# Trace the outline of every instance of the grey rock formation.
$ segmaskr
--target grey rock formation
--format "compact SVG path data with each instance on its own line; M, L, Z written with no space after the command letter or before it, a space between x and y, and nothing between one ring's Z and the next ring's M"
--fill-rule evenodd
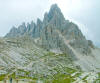
M17 37L15 36L19 33L18 32L17 28L13 26L13 28L9 31L11 32L7 33L8 34L4 37Z
M47 12L44 16L44 18L43 22L45 26L42 31L42 36L41 34L42 41L42 45L46 48L48 49L59 48L62 50L64 50L65 45L64 44L64 43L60 37L59 38L59 33L56 32L56 30L59 30L61 33L66 39L71 46L76 49L82 53L87 54L91 52L90 47L87 40L86 39L83 35L82 33L76 24L73 23L68 21L67 19L66 21L62 13L61 12L61 11L55 3L54 6L53 4L50 10L48 14ZM91 44L93 45L92 42ZM68 51L67 49L66 51ZM62 47L64 48L61 48Z
M36 24L32 21L31 23L27 23L27 25L24 24L26 23L22 23L22 25L21 25L17 28L13 27L10 31L5 37L10 38L19 37L23 36L28 35L34 38L36 38L40 36L40 32L42 28L42 21L39 19L37 19L37 24Z
M100 78L100 74L97 72L100 72L100 49L94 46L92 42L92 41L86 39L76 24L65 19L59 8L56 4L54 4L48 13L45 13L43 21L42 22L39 18L35 24L33 21L30 23L24 24L26 23L22 23L18 28L14 27L10 30L10 32L4 37L6 38L0 38L0 75L4 75L8 78L8 74L13 75L14 75L15 72L15 77L23 77L31 79L31 78L34 79L45 80L49 78L47 77L50 77L49 81L45 81L49 83L54 83L51 81L52 79L56 80L60 78L60 81L55 83L65 83L65 80L68 80L66 83L73 78L74 83L85 82L92 83L99 78ZM64 82L61 82L61 76L64 78ZM63 73L66 76L64 77L63 77ZM62 74L62 75L59 76L59 74ZM57 79L55 77L56 75ZM82 72L85 71L87 72ZM96 72L98 73L93 73ZM83 80L84 78L84 82Z
M85 38L80 30L77 25L67 20L66 21L59 7L55 4L53 5L52 5L49 12L47 13L45 13L44 17L43 22L39 19L37 19L37 23L35 23L32 21L30 25L29 22L26 26L25 23L24 23L17 28L15 28L15 27L11 29L11 31L4 37L18 37L28 35L35 39L36 38L40 38L41 46L48 50L53 49L58 49L58 48L62 50L60 51L64 51L65 47L66 47L68 46L64 45L64 41L59 37L59 32L58 34L57 30L61 32L61 33L67 41L65 42L68 42L73 48L82 53L88 55L86 54L91 53L91 45L93 48L93 46L92 42L89 41ZM67 49L66 52L68 51Z

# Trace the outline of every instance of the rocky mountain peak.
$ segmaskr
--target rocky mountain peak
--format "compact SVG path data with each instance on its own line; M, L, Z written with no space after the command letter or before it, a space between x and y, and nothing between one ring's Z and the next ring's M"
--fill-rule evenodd
M25 29L26 26L25 21L24 23L23 21L22 25Z
M61 11L57 4L53 4L50 9L49 14L53 14L52 15L56 13L62 14L61 13Z
M10 31L5 37L8 37L6 38L0 38L0 78L0 83L1 83L1 79L6 82L6 79L13 78L13 82L15 79L16 83L18 80L24 82L28 81L33 82L36 78L36 82L41 83L47 83L45 82L52 83L81 83L85 82L90 83L95 83L99 82L100 83L98 80L100 77L100 49L96 48L93 44L92 41L86 39L77 25L65 19L59 7L55 4L53 5L52 5L49 12L45 13L43 21L42 21L38 18L36 23L32 21L31 23L26 23L28 24L23 23L19 26L17 28L13 27ZM94 71L99 72L99 73L95 75ZM85 72L83 71L89 71L89 73ZM46 81L46 77L47 79L49 81Z
M10 31L11 32L18 30L17 29L14 25Z
M54 4L51 6L50 11L48 13L46 12L44 16L44 23L48 24L48 23L54 24L54 25L58 23L62 23L65 19L59 7L58 7L57 4ZM55 24L54 23L55 23Z
M38 17L37 21L37 25L42 23L42 22Z
M35 27L36 25L32 20L30 25L32 26L30 27Z
M17 28L12 28L10 32L5 36L8 37L15 37L19 36L28 35L33 38L35 39L40 38L41 40L39 41L42 45L44 47L47 49L54 49L52 48L58 49L58 48L62 50L63 49L65 53L66 50L68 54L68 47L69 46L65 45L65 42L69 42L67 43L69 44L75 49L76 49L81 52L86 54L90 52L90 44L93 47L91 42L90 42L87 40L86 39L80 30L77 25L72 22L66 21L60 9L57 5L58 4L53 4L55 5L52 5L49 12L48 13L46 12L44 16L43 22L38 18L36 23L35 24L32 20L32 22L27 24L27 26L23 23ZM64 39L67 41L64 42L63 38ZM61 37L60 35L62 35L62 39ZM60 32L61 34L57 33ZM69 52L70 54L70 49Z

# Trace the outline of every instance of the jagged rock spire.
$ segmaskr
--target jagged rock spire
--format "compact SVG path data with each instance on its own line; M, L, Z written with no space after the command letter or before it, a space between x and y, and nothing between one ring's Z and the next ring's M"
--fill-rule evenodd
M60 34L55 31L58 30L59 30L64 37L68 40L70 45L74 48L76 49L77 47L78 51L80 48L80 51L86 54L86 53L90 52L90 47L91 43L89 43L83 35L81 31L79 29L77 25L71 22L65 20L65 19L60 9L57 5L58 4L53 4L51 7L49 12L48 13L46 12L44 16L43 22L39 19L37 19L37 23L31 22L31 24L29 23L26 27L25 23L24 23L17 28L15 28L11 29L11 30L7 35L6 37L14 37L19 36L28 35L34 38L38 38L42 39L39 41L43 41L40 43L45 46L45 48L51 49L52 48L61 48L59 49L64 50L64 46L65 46L65 49L66 52L66 49L69 50L66 48L67 46L64 45L64 42L62 40L58 35Z
M61 27L61 23L62 25L63 23L65 20L65 19L60 9L57 5L58 4L53 4L51 7L49 12L47 13L45 13L43 22L44 22L45 25L48 25L48 23L51 24L56 27Z
M52 17L56 14L62 15L63 18L63 15L60 9L57 4L53 4L50 9L49 13L47 13L51 16L48 17Z

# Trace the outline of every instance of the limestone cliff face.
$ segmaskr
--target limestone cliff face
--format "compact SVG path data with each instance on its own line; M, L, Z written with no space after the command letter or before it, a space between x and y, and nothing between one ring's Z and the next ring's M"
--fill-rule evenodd
M41 42L41 46L46 49L48 50L53 49L59 49L64 52L67 52L68 54L72 54L72 53L71 49L63 42L66 42L72 47L81 53L86 54L91 53L91 48L93 48L94 47L91 41L86 40L86 39L76 24L65 19L59 7L55 4L53 5L52 5L49 12L47 13L45 13L43 21L42 21L39 19L37 19L37 23L35 23L32 21L29 25L29 22L26 26L25 23L24 23L17 28L13 27L10 31L5 37L18 37L28 35L33 38L36 39L34 38L39 38L39 42ZM64 37L60 37L61 34ZM66 41L62 40L65 39Z
M32 21L31 23L27 23L27 26L25 23L21 23L23 24L18 27L19 28L13 27L10 31L5 37L11 38L23 36L28 35L34 38L36 38L40 36L40 32L42 28L42 21L39 19L37 19L37 23L36 24Z
M90 47L89 41L86 40L86 39L76 24L73 23L68 21L67 19L66 21L62 13L61 12L61 11L55 3L54 6L53 4L49 12L44 15L44 20L43 20L45 27L43 28L41 37L42 39L42 43L43 47L48 48L46 49L60 48L61 51L65 49L66 46L67 48L67 45L65 45L63 39L60 37L58 32L56 31L59 31L63 36L66 40L66 42L70 45L75 49L80 52L84 54L87 54L91 52ZM68 48L66 51L68 52ZM91 44L93 45L92 42Z

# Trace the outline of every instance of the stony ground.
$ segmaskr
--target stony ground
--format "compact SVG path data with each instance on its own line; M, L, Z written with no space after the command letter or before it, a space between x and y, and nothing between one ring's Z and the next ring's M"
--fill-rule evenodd
M17 77L20 80L19 83L32 83L28 81L31 80L35 81L33 82L42 83L100 83L100 73L98 73L99 71L100 70L99 65L98 67L100 61L99 60L100 57L98 57L99 55L99 50L100 49L96 50L97 48L92 52L97 54L94 55L96 56L82 56L77 55L77 56L79 59L77 63L83 66L84 69L84 67L89 69L87 72L83 72L80 67L79 65L74 64L74 60L73 62L70 56L60 52L56 53L55 52L55 51L52 52L44 50L44 49L36 45L36 43L34 43L32 39L28 38L17 38L15 39L0 39L0 81L1 79L0 83L3 83L3 81L5 78L6 77L10 78L11 77L14 79ZM92 64L94 64L90 67L87 66L90 65ZM15 80L13 80L13 83L16 83ZM24 81L22 81L22 79L27 79ZM73 49L70 47L69 45L70 49ZM83 63L85 63L85 67L84 65ZM91 72L90 70L89 67L90 68L91 68ZM94 70L98 70L98 71L94 71ZM96 66L95 68L93 67ZM7 82L9 83L9 81Z
M57 75L53 75L55 76L52 78L45 78L34 80L36 79L32 80L34 79L18 79L18 83L100 83L100 79L99 75L100 75L99 73L91 72L75 72L70 75L64 75L66 74L59 75L61 74ZM12 83L16 83L16 81L17 80L13 79ZM6 83L9 83L9 79L8 80L7 78ZM0 81L0 83L4 83L4 81Z

